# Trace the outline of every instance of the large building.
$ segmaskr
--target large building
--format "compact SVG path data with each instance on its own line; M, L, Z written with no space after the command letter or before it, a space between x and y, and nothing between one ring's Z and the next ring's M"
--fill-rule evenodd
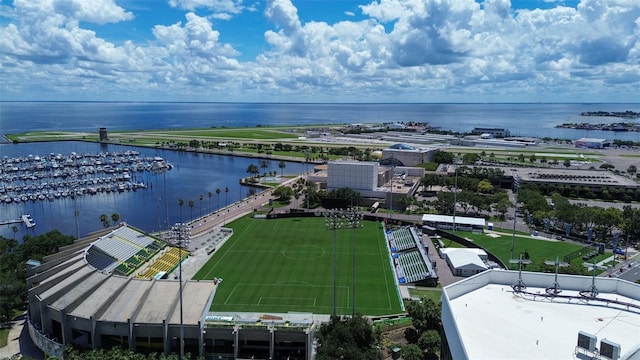
M581 139L575 140L574 144L576 148L599 149L606 148L611 146L611 142L605 139L593 138L579 138Z
M416 148L416 147L403 143L399 143L393 145L386 149L382 149L381 163L387 165L412 166L416 166L420 164L433 161L435 149Z
M109 348L117 346L140 352L180 353L180 327L184 331L184 349L186 353L212 359L225 358L279 358L297 355L301 358L311 358L315 329L326 317L306 313L286 314L210 313L210 309L217 285L217 281L184 281L182 288L182 305L180 301L180 284L175 275L166 280L159 275L169 274L178 266L181 256L175 256L175 249L162 241L125 225L100 232L79 240L31 267L27 271L29 288L28 331L35 345L51 356L60 357L65 346L72 344L84 348Z
M442 359L640 359L640 285L619 279L569 275L558 275L556 282L555 274L523 272L520 283L518 271L488 270L444 288L442 296L442 322L446 337Z
M480 135L487 134L493 136L491 137L499 138L511 137L510 131L509 129L501 128L491 128L477 127L472 130L471 134L476 135Z
M376 202L383 203L387 208L402 209L406 205L402 203L402 195L413 195L420 183L420 179L424 176L424 169L416 167L396 166L382 166L375 162L353 161L346 160L344 161L329 161L326 172L318 172L307 178L312 181L329 190L347 187L358 192L372 204Z

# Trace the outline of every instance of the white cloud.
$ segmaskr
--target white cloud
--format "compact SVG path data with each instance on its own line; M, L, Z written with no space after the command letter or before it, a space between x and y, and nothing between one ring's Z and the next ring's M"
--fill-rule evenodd
M179 94L187 99L218 100L364 101L382 99L389 101L428 101L432 99L500 101L506 97L538 101L541 93L557 102L563 94L601 93L603 97L620 101L619 93L633 100L640 87L640 5L637 0L584 0L574 8L559 5L547 10L516 10L509 0L486 0L481 3L471 0L375 0L360 7L365 19L329 23L318 21L303 22L292 0L268 0L260 13L257 1L248 6L237 0L169 0L171 6L188 10L182 22L155 25L152 29L153 38L145 42L125 41L117 45L102 38L94 31L82 27L86 21L100 24L132 20L134 15L111 1L51 0L15 0L13 10L5 13L6 25L0 28L0 88L3 93L25 94L35 89L46 89L63 94L72 91L100 96L102 92L147 94L142 96L159 96L163 99ZM263 51L252 61L238 61L239 53L212 24L211 19L233 20L242 10L267 19L273 27L264 32ZM194 9L209 9L213 14L199 16Z

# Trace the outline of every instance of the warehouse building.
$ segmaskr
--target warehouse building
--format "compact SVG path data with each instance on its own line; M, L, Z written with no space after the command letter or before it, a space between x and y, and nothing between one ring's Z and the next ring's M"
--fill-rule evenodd
M611 141L605 140L607 139L589 138L580 138L582 139L575 140L574 144L576 148L599 149L606 148L611 146Z

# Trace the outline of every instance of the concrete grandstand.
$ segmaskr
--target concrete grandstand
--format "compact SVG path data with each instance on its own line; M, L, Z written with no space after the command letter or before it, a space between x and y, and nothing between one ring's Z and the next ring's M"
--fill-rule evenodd
M209 313L218 281L183 281L183 306L180 306L179 290L180 282L174 279L162 279L158 274L169 274L190 254L122 223L117 227L94 233L45 258L43 262L27 269L29 293L28 328L30 336L36 346L50 356L61 357L64 347L70 345L89 349L121 347L144 353L154 352L167 354L179 352L181 317L184 331L184 353L207 358L268 358L297 357L310 359L315 328L324 317L311 314L273 314Z

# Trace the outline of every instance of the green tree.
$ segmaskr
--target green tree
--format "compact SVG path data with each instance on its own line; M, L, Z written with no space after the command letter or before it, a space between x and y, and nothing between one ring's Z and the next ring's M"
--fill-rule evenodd
M30 259L41 261L46 256L57 252L60 247L71 244L75 240L73 236L62 235L59 231L55 230L41 235L33 236L29 234L25 235L22 243L0 236L0 323L10 320L18 313L24 311L24 305L27 299L27 295L25 262Z
M209 208L208 212L211 212L211 202L212 192L210 191L207 193L208 197L208 208Z
M250 164L247 169L246 172L249 173L252 178L259 174L259 167L254 164Z
M424 296L421 300L410 301L406 306L407 312L412 319L412 323L419 336L424 332L428 330L439 330L441 325L440 315L441 317L441 309L440 305L431 299Z
M468 165L472 165L476 163L480 158L480 157L478 154L474 153L467 153L462 156L462 160L463 164Z
M105 228L109 227L110 223L109 217L105 214L101 214L99 218L102 223L103 227Z
M190 208L190 218L192 221L193 217L193 208L195 204L196 203L192 200L190 200L188 201L188 205Z
M204 197L201 193L199 196L200 211L200 215L204 214L203 213L202 204L202 200L203 202Z
M288 203L290 200L291 196L293 196L293 191L290 187L284 186L280 186L273 190L272 194L278 198L277 200L279 201Z
M637 173L637 169L636 165L630 165L627 169L627 173L631 174L632 175L636 174Z
M432 160L436 163L443 164L452 164L454 160L455 156L453 153L443 151L439 150L436 150L434 154L434 159Z
M119 213L115 212L117 213L113 213L111 216L112 222L113 220L114 225L117 224L120 218L120 217Z
M477 191L481 193L492 193L494 189L494 187L489 180L486 179L479 182L477 187Z
M265 160L261 160L260 162L260 166L263 170L264 175L266 176L267 171L265 171L269 168L270 164L270 161Z
M417 344L420 349L424 351L425 355L425 359L439 359L439 356L441 344L441 338L439 332L435 330L428 330L423 332L418 340Z
M221 209L220 208L220 204L219 206L220 200L221 189L219 188L218 187L215 191L217 195L217 210Z
M401 355L403 360L421 360L425 357L424 356L423 352L418 345L414 344L410 344L403 346L401 349Z
M280 160L278 166L281 170L281 176L283 176L283 172L286 166L286 163L282 160Z
M184 200L181 198L178 199L178 204L180 208L180 221L181 223L183 218L182 215L182 208L184 204Z
M360 360L379 360L379 355L378 349L374 346L379 340L377 336L374 332L367 318L357 315L345 321L339 317L334 315L329 322L322 325L316 334L319 345L316 359L321 360L349 359Z

